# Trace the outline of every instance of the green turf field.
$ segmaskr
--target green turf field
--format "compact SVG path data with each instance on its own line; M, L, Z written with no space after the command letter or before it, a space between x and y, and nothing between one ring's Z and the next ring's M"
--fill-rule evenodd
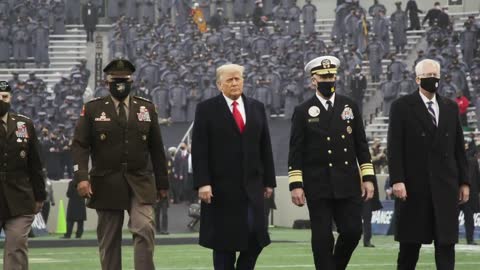
M272 240L298 241L294 243L273 243L264 250L259 258L256 269L314 269L309 240L310 232L287 229L271 229ZM30 250L30 270L82 270L86 269L93 270L100 269L97 248L34 248ZM155 260L157 269L206 270L212 269L211 258L211 251L195 245L173 245L169 246L157 246L155 252ZM354 254L349 269L367 269L371 270L378 269L395 269L395 262L398 248L392 237L374 236L372 241L377 248L364 248L360 245ZM456 270L480 270L480 247L464 245L463 239L457 247ZM424 246L417 269L434 269L433 246ZM132 247L128 246L123 248L123 263L124 269L133 269L133 258ZM183 234L182 237L191 237L195 234ZM94 233L88 233L87 238L94 237Z

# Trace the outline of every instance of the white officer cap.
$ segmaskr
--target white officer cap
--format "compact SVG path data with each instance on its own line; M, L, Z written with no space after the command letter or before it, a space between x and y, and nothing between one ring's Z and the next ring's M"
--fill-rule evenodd
M309 62L305 65L305 72L306 72L311 75L318 74L316 75L337 74L337 70L340 65L340 60L337 58L333 56L322 56L314 59Z

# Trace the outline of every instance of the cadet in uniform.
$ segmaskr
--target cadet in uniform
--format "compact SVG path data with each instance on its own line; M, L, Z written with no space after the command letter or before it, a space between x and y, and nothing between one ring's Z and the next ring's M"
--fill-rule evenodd
M24 116L9 112L11 97L11 89L7 82L0 80L0 232L3 228L5 235L3 265L3 269L28 269L28 254L27 239L35 214L41 210L46 197L45 185L39 153L39 145L32 120Z
M113 60L102 70L106 73L111 95L95 99L85 104L76 126L72 148L74 163L74 176L80 196L89 198L87 207L96 209L98 216L97 234L99 246L102 270L121 270L121 245L124 210L128 211L130 216L129 229L133 235L135 269L150 270L155 269L153 261L154 240L155 232L153 203L166 196L168 187L166 160L155 106L148 100L130 95L132 82L131 76L136 68L127 60ZM92 169L88 172L89 156L92 160ZM154 168L150 167L150 161Z
M345 269L355 248L358 243L362 233L362 200L367 200L373 197L376 180L360 111L354 101L344 96L335 94L335 85L336 75L340 62L335 56L324 56L313 59L305 67L305 72L311 75L311 82L317 92L313 97L296 107L292 119L289 159L289 184L293 203L298 206L304 206L306 197L311 222L312 238L312 248L316 269ZM332 220L335 221L339 234L335 247L332 231Z

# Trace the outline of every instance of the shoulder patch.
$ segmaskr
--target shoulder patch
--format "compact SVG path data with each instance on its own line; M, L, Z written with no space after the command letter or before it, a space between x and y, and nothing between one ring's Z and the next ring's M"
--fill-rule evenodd
M30 118L24 115L20 114L14 114L14 116L27 119L28 120L32 120ZM13 114L12 115L13 117Z
M136 99L137 99L150 103L151 103L153 102L148 99L138 96L132 96Z
M86 102L86 103L90 103L96 101L98 101L106 97L97 97L95 98L94 98Z

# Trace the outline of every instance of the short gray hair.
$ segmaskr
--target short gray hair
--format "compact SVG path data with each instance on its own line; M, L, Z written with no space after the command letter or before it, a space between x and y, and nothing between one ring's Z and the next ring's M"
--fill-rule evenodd
M240 65L236 64L225 64L223 65L222 65L216 69L216 79L217 83L219 83L223 74L228 71L239 71L242 77L243 77L244 69L244 67Z
M423 73L424 66L430 64L430 65L434 65L438 70L440 76L441 67L439 62L431 59L423 59L416 64L415 68L415 72L417 77Z

